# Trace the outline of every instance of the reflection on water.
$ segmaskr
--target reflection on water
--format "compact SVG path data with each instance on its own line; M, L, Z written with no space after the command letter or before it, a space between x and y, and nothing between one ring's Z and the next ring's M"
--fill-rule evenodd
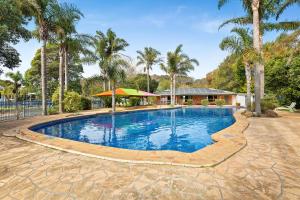
M126 113L111 115L100 115L92 117L57 123L34 128L34 130L48 135L89 143L102 145L121 148L143 150L173 150L185 152L192 152L200 149L212 143L211 134L231 125L235 121L232 115L233 110L229 108L220 108L216 109L208 108L186 108L182 109L177 109L153 111L147 111Z

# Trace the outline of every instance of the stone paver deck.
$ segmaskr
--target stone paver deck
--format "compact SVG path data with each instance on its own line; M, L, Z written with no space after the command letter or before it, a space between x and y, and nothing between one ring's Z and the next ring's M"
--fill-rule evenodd
M300 199L300 114L283 114L282 118L250 118L250 125L245 132L248 144L245 148L224 162L214 167L208 168L193 168L165 165L130 164L103 160L64 152L23 141L14 137L7 137L1 136L1 132L5 133L11 128L15 129L18 125L16 123L24 124L30 121L22 120L18 122L0 123L0 200L2 199L106 199L208 199Z

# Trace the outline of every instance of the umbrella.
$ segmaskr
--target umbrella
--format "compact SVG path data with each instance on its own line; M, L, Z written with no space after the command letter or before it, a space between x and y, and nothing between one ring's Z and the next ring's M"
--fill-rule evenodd
M158 96L158 95L151 93L149 93L147 92L134 89L124 88L117 88L116 91L116 95L119 96L130 96L143 97L154 96ZM95 95L93 95L98 97L107 96L112 96L112 91L110 90L111 91L107 91L100 93L99 93Z

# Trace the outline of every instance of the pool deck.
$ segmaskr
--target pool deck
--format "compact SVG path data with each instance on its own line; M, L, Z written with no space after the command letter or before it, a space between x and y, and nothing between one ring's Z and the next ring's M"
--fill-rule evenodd
M0 194L0 199L134 199L236 199L300 199L300 114L280 112L281 118L253 118L249 119L250 124L244 133L247 142L247 146L223 162L213 167L201 168L195 168L179 166L125 163L105 160L61 151L24 141L14 137L6 137L1 134L8 134L13 135L21 127L32 122L33 118L17 121L0 123Z
M114 161L141 164L176 165L194 167L208 167L217 165L230 157L246 146L247 142L243 132L249 124L246 117L242 116L240 112L236 112L234 115L236 122L231 126L212 135L212 139L216 142L213 144L192 153L187 153L167 150L161 151L151 151L133 150L96 145L60 138L47 136L30 130L30 127L38 124L60 119L73 118L73 116L59 115L51 117L46 117L43 119L38 118L20 128L20 132L16 136L21 139L55 149L87 156ZM103 110L90 112L83 112L82 115L101 114L107 114L107 110ZM161 108L147 107L148 110L156 110ZM118 112L130 112L135 110L127 111L129 110L122 110Z

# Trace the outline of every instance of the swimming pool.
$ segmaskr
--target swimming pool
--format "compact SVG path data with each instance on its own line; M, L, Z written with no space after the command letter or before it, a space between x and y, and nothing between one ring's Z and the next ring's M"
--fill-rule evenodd
M211 135L229 126L235 122L233 115L234 110L231 108L180 108L178 109L170 109L146 111L136 111L124 113L108 114L81 117L72 119L66 119L33 126L31 130L51 136L99 145L136 150L171 150L191 153L213 143Z

